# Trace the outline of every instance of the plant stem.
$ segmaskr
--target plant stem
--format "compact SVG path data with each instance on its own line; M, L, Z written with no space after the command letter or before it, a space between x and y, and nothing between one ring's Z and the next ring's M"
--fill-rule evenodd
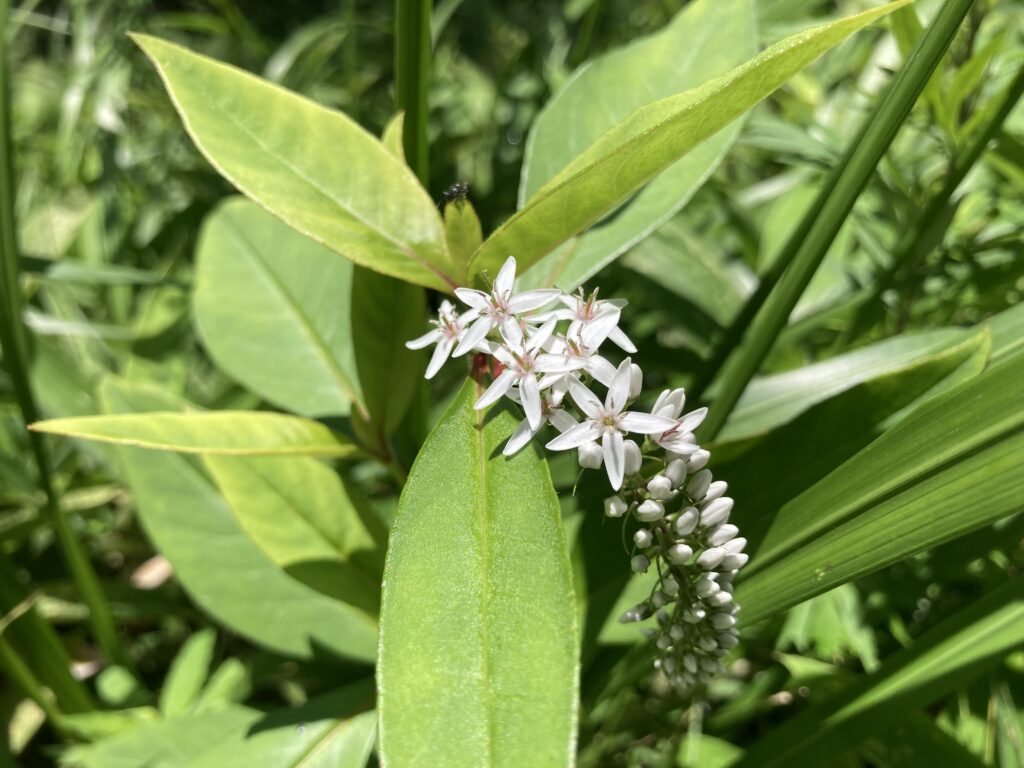
M431 0L396 0L395 11L395 40L394 57L397 107L405 113L403 143L407 163L426 188L429 179L427 128L428 103L427 98L430 70L431 41L430 32Z
M29 380L29 359L24 327L22 323L22 298L19 285L19 260L15 230L15 194L11 124L11 113L6 36L0 33L0 343L4 351L4 360L22 416L26 424L37 420L38 412ZM103 594L97 577L83 549L62 512L48 463L45 443L42 434L32 432L28 435L33 455L39 471L40 483L46 497L46 509L71 573L79 592L89 609L91 625L97 641L108 658L119 663L125 661L110 608ZM9 0L0 0L0 30L5 31Z
M38 705L52 725L59 731L61 727L62 713L28 667L21 659L11 646L4 634L0 631L0 669L4 670L9 679L27 696Z
M880 100L874 111L848 148L843 159L780 256L785 269L755 315L742 345L730 356L719 377L723 384L703 428L702 438L708 442L718 434L751 379L760 367L846 218L955 35L974 0L947 0L943 5Z

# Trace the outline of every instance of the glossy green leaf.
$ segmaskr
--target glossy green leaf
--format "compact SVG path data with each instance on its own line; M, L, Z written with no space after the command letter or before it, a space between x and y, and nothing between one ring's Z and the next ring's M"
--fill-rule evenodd
M1024 484L1024 473L1019 472L1019 454L1024 448L1024 390L1018 385L1024 378L1024 355L1016 355L957 387L926 402L903 421L780 510L766 536L742 574L737 599L744 607L743 621L758 620L850 580L1018 511Z
M941 766L945 768L983 768L986 764L959 741L940 727L931 716L918 712L913 712L906 716L901 716L899 724L885 731L886 723L879 723L877 730L881 732L873 736L860 751L869 764L884 768L918 768L922 766Z
M278 455L336 457L350 456L358 450L352 443L315 421L280 413L255 411L191 411L73 417L47 420L30 425L32 430L109 443L185 453L242 456Z
M864 614L859 593L853 585L845 584L798 605L788 612L775 646L781 651L791 646L804 655L810 653L824 660L838 662L847 654L851 654L860 660L866 670L871 671L878 665L877 646L873 632L864 624Z
M545 463L531 447L508 460L499 451L518 421L507 411L484 413L473 410L478 388L469 381L425 443L403 492L391 536L384 579L378 671L381 753L385 765L489 766L569 766L574 761L577 696L578 627L570 564L557 501Z
M361 266L428 287L449 290L459 283L446 251L442 221L436 207L408 167L350 118L241 70L148 35L133 35L134 40L154 63L192 139L214 167L236 187L291 226Z
M444 210L444 217L448 247L454 261L464 267L468 265L473 255L480 246L483 240L481 224L473 206L468 199L464 199L446 204Z
M726 74L692 90L653 102L637 110L604 134L532 195L529 202L491 235L471 262L471 273L495 275L508 254L516 254L522 269L528 268L564 242L589 227L658 174L755 105L807 64L863 27L909 1L901 0L798 33L780 42Z
M947 372L969 358L987 339L987 334L956 329L941 329L897 336L821 362L801 367L794 370L755 378L745 391L719 437L719 442L742 440L763 434L788 422L815 405L873 379L894 375L934 362L943 364Z
M365 612L321 594L289 576L258 547L239 524L229 505L190 457L129 447L118 448L127 481L134 494L142 525L154 545L173 565L176 578L199 606L222 623L256 643L286 655L311 658L318 650L360 660L373 660L376 647L376 621ZM142 413L184 406L157 389L110 379L103 383L101 395L107 413Z
M749 749L736 765L762 767L818 764L856 745L868 735L891 724L916 709L930 704L945 693L958 689L966 682L999 662L1007 653L1024 645L1024 579L1018 576L976 603L949 618L885 661L876 672L852 684L841 692L775 728Z
M137 768L141 766L158 766L162 768L225 768L259 766L278 768L364 768L371 752L375 736L376 715L366 709L373 704L372 686L361 682L322 696L300 707L277 710L268 714L245 706L228 705L212 710L182 714L138 727L91 745L71 748L64 756L64 763L83 768Z
M236 196L219 205L205 220L197 248L197 269L193 299L196 324L202 342L219 368L257 394L290 411L309 416L348 414L351 403L360 409L363 399L357 378L350 309L347 299L353 287L353 265L290 228L251 202Z
M244 458L209 456L203 461L242 528L270 559L294 578L324 593L376 616L379 605L380 576L383 563L383 550L368 529L337 475L331 468L314 459L295 457Z
M211 628L207 628L189 637L171 664L160 693L160 712L167 718L186 711L196 702L208 675L216 640L216 632Z
M757 54L756 15L752 0L698 0L687 5L663 30L588 62L557 92L535 119L528 140L520 190L520 207L528 203L537 191L605 133L636 110L652 102L698 87ZM556 285L570 291L676 213L714 171L739 133L740 123L729 125L658 175L614 216L565 244L534 265L522 278L524 286Z

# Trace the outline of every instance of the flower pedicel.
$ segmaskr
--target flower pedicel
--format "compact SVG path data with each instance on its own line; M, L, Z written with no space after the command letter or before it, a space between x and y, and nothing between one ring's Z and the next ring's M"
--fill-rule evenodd
M514 293L516 262L509 256L488 293L467 288L456 288L456 296L470 308L460 315L448 300L442 303L435 329L406 345L414 349L436 344L426 375L431 379L448 357L474 352L492 356L502 369L474 406L480 410L507 396L521 406L525 416L502 450L512 456L549 424L560 434L545 443L553 451L576 449L583 469L605 469L614 494L605 500L605 515L616 518L632 515L640 524L632 539L631 568L640 574L656 567L659 579L650 596L620 617L624 623L656 617L657 628L647 629L659 651L655 664L681 694L692 690L722 671L721 659L738 643L737 616L740 607L733 601L733 577L748 559L736 526L728 523L733 501L725 495L726 483L714 480L706 466L711 454L698 446L693 433L706 416L706 408L684 413L684 389L662 391L649 414L627 408L642 392L642 370L627 357L616 367L598 353L606 339L631 355L637 349L618 325L624 302L546 289ZM602 399L591 389L596 383L606 388ZM563 307L542 311L557 300Z

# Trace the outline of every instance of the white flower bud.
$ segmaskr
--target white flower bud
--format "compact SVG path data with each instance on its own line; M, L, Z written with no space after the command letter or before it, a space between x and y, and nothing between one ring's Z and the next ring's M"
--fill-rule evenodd
M697 643L698 647L705 651L712 651L716 648L718 644L715 639L706 636L700 638Z
M707 597L720 591L720 586L711 578L709 574L704 574L696 581L694 588L697 595L703 598Z
M727 629L735 626L736 620L734 616L724 613L716 613L711 618L711 625L717 629Z
M686 536L693 532L697 525L699 517L697 510L693 507L685 507L674 521L675 532L681 536Z
M604 507L606 516L614 518L622 517L628 510L628 505L620 496L613 496L604 499Z
M643 385L643 376L641 368L636 363L630 365L630 381L629 398L633 399L637 397L641 394Z
M724 481L713 481L704 496L703 503L707 504L724 495L728 487L728 483Z
M714 547L708 549L701 553L697 560L697 565L706 570L711 570L717 567L722 561L727 554L724 549Z
M737 535L738 531L737 526L730 524L722 524L710 530L707 539L708 543L712 546L721 546L732 540Z
M619 623L629 623L641 621L650 616L650 607L645 603L640 603L622 614L619 619Z
M749 559L748 555L741 553L726 553L720 562L719 567L725 572L735 571L742 567ZM725 552L725 550L720 551Z
M684 543L677 543L668 550L667 557L673 564L682 565L689 561L693 554L692 548Z
M714 500L704 508L700 515L700 521L703 526L707 528L712 528L725 522L728 518L733 506L733 500L727 497Z
M662 661L661 667L666 674L670 676L675 673L676 667L675 660L671 657L667 657ZM656 660L656 664L657 662L663 660Z
M699 449L688 457L687 462L688 470L692 473L697 471L706 466L710 458L710 452L703 449Z
M701 501L704 497L712 481L712 473L705 469L700 471L692 477L690 479L686 487L687 494L695 501Z
M684 459L674 459L669 461L664 471L664 475L668 477L673 487L678 487L684 482L687 472L687 465Z
M639 573L645 573L650 566L650 562L648 558L642 554L634 556L631 560L631 567L634 572Z
M736 646L739 641L737 636L732 634L722 634L718 636L718 643L721 648L726 649L730 649Z
M670 617L667 611L663 608L657 611L655 615L657 620L660 625L666 625L670 622Z
M659 608L663 607L672 601L664 592L656 591L652 596L651 601L655 608Z
M723 548L730 553L741 553L745 547L747 539L741 537L735 538L723 545Z
M706 612L701 606L695 606L683 612L684 621L691 623L698 623L707 616Z
M642 461L642 457L640 449L636 442L631 440L625 440L623 445L624 451L624 474L627 476L637 474L640 470Z
M661 519L664 515L664 506L659 502L649 499L642 502L637 509L635 513L637 518L644 522L652 522Z
M636 545L641 548L646 548L650 546L653 540L653 536L650 530L644 529L640 529L635 532L633 539Z
M658 638L656 642L657 647L661 650L666 650L670 648L672 644L671 638L667 635L662 634Z
M661 583L661 588L668 596L675 596L679 591L679 584L672 576L666 576Z
M732 599L732 595L728 592L724 591L718 591L713 594L709 595L706 599L709 604L716 607L723 607L731 603Z
M603 455L602 448L595 442L583 443L578 448L578 457L579 465L584 468L595 469L600 469L603 462Z
M706 657L700 660L700 665L703 670L712 674L713 675L721 672L721 664L717 661Z
M693 655L688 653L683 656L682 659L684 667L692 674L696 674L698 670L697 659Z
M669 499L672 495L673 488L671 480L663 474L657 474L647 483L647 489L652 499L663 501Z

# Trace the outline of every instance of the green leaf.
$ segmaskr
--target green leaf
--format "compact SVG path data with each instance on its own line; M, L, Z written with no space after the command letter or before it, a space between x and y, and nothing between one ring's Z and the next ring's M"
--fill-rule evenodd
M756 14L751 0L698 0L687 5L664 29L584 64L537 116L528 140L520 190L520 208L583 151L630 114L649 103L697 87L757 54ZM741 125L734 122L658 175L613 217L552 252L523 276L523 286L556 285L570 291L643 238L681 208L714 171L739 133Z
M370 533L335 472L317 460L305 458L244 458L208 456L204 463L242 528L270 559L296 580L375 616L379 607L379 589L384 551Z
M524 270L570 238L587 228L688 152L754 106L807 64L864 26L905 4L908 0L899 1L799 33L776 44L734 70L695 89L654 102L639 109L603 135L535 193L527 204L491 235L478 252L471 264L472 275L495 274L508 254L515 254Z
M444 218L448 248L454 261L465 269L468 265L473 255L482 243L482 231L481 224L473 206L468 199L461 199L446 204L444 210Z
M578 627L570 564L558 506L546 465L531 448L508 460L499 451L517 422L508 411L483 414L472 408L478 389L469 382L424 444L403 492L391 536L384 579L378 676L382 763L394 765L495 766L569 766L574 759L577 697Z
M85 768L137 768L142 765L163 768L231 768L235 766L272 766L276 768L363 768L368 760L375 736L376 713L365 710L373 704L372 687L366 683L358 683L321 696L300 707L278 710L267 714L252 708L236 705L178 715L161 721L146 724L92 745L70 749L63 755L63 764Z
M878 664L877 647L872 630L864 624L863 611L859 593L853 585L845 584L794 607L788 612L775 647L781 651L791 646L804 654L813 651L817 657L838 663L848 652L860 659L865 669L871 672Z
M222 623L260 645L287 655L308 658L320 649L345 657L368 661L374 658L376 646L376 621L367 613L318 593L285 573L250 539L223 497L189 457L125 447L118 448L127 481L133 490L143 528L157 549L171 562L177 579L200 607ZM107 413L139 413L183 407L181 403L152 388L109 379L101 386L101 396Z
M1024 492L1024 473L1019 472L1019 456L1024 447L1024 391L1018 384L1024 377L1024 355L1016 355L952 390L926 402L903 421L780 510L763 543L744 570L736 599L744 606L743 621L756 621L912 554L958 536L1019 510L1019 500Z
M697 733L684 735L680 741L675 764L680 768L726 768L743 753L742 749L727 741L709 735Z
M362 409L363 397L358 384L349 307L346 301L353 286L353 266L243 198L234 197L221 204L205 220L197 248L197 270L193 300L197 331L214 361L224 372L267 400L296 413L311 416L349 414L350 404Z
M216 632L211 628L207 628L189 637L171 664L160 693L159 706L161 713L167 718L186 711L195 703L208 675L216 641Z
M30 425L31 430L102 442L152 449L187 453L238 456L261 456L278 455L334 457L350 456L358 450L353 444L317 422L282 413L249 411L224 411L208 412L194 411L74 417L47 420Z
M461 282L453 271L445 246L443 226L436 207L408 167L350 118L248 73L149 35L131 36L154 63L192 139L214 167L237 188L291 226L361 266L428 287L448 290Z
M946 768L983 768L986 764L940 727L933 718L919 712L914 712L902 719L900 724L872 738L861 751L869 764L884 768L917 768L921 766L942 766ZM885 724L879 722L879 731L884 730Z
M930 704L947 692L960 689L965 683L999 662L1008 653L1024 644L1024 579L1017 577L921 636L909 647L886 659L876 672L849 686L841 692L771 730L767 736L750 747L736 766L754 766L815 765L833 759L871 734L889 726L916 709Z
M719 438L720 442L736 441L762 435L792 420L815 405L870 380L901 373L934 363L942 367L945 375L970 358L987 340L987 333L954 329L943 329L912 334L908 333L820 362L782 373L759 377L752 381L738 402Z

